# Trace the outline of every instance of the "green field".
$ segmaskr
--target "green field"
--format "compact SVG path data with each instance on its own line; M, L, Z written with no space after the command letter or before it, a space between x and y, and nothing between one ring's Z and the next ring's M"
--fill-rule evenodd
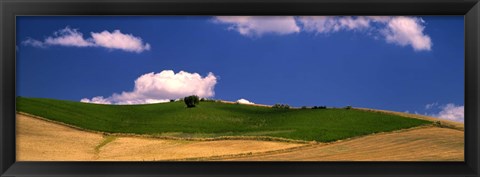
M184 137L200 137L239 136L266 136L300 140L326 142L379 132L384 132L413 127L432 123L428 121L381 113L370 112L352 109L279 109L247 105L222 103L218 102L202 102L194 108L187 108L183 102L178 102L142 105L104 105L38 98L31 98L17 97L17 111L35 115L86 129L111 133L129 133Z

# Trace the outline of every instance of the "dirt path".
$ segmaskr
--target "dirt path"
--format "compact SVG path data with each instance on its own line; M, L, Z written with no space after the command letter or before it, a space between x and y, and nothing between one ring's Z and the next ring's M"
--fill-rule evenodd
M266 141L244 140L193 141L156 139L152 138L111 136L104 136L99 133L93 133L80 130L66 126L20 114L17 114L16 122L17 138L17 161L90 161L94 160L103 161L137 161L170 160L200 158L215 156L256 153L291 148L306 145L304 144Z
M225 158L207 159L210 160L244 161L464 161L464 131L446 128L430 127L416 129L392 133L377 134L330 144L316 145L298 149L294 151L275 153L271 153L232 158Z

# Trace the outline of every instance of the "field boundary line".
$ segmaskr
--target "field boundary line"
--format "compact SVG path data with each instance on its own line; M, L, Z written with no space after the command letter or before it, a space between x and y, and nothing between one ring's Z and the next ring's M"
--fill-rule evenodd
M94 160L98 160L100 158L101 148L114 141L119 137L109 135L105 135L101 141L97 144L98 145L94 147Z
M92 133L100 134L104 134L104 132L96 131L88 129L86 129L69 124L62 122L45 118L40 116L34 115L27 113L18 111L15 113L22 115L38 119L52 123L53 123L69 127L77 130L84 131Z

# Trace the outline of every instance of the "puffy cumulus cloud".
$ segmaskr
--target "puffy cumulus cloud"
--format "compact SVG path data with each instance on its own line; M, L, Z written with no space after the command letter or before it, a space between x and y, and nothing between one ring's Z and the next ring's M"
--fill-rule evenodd
M410 45L416 51L427 50L427 51L431 50L432 44L431 38L423 33L425 27L423 26L424 22L422 19L410 17L404 17L396 17L391 19L388 23L386 28L381 31L385 37L386 41L390 43L394 43L399 45L404 46Z
M265 34L269 34L285 35L300 32L300 27L296 23L295 17L289 16L217 16L214 21L217 23L227 24L229 25L228 29L236 31L240 33L241 35L253 37L256 36L261 36Z
M142 52L145 50L150 50L150 46L148 43L144 44L141 38L136 37L130 34L124 34L119 31L121 30L115 30L111 33L107 31L104 31L100 33L96 33L92 32L91 35L93 40L96 45L107 48L115 49L119 49L132 52Z
M85 98L80 101L83 102L105 104L143 104L167 102L171 99L176 99L191 95L196 95L202 98L206 98L214 96L214 87L217 82L216 76L212 73L208 73L208 75L204 77L197 73L191 73L183 71L176 73L171 70L165 70L159 73L148 73L143 75L136 79L133 91L127 92L123 92L119 94L115 93L111 96L106 98L100 97L94 97L91 99Z
M238 100L235 102L242 104L256 104L245 99L242 98Z
M382 37L386 42L402 46L411 46L416 51L430 51L433 44L431 38L424 33L425 23L422 19L417 17L395 16L360 16L356 17L348 16L301 16L297 17L289 16L270 17L256 16L217 16L214 21L218 23L230 24L229 29L236 31L245 36L260 36L267 33L272 33L282 35L301 32L301 31L318 34L328 34L341 31L356 31L363 32L368 35L373 35L374 38Z
M91 32L91 38L85 39L82 33L76 29L72 29L69 27L60 30L53 33L53 35L46 38L42 41L30 38L22 42L24 46L25 45L36 47L40 47L45 48L45 47L54 45L72 47L101 47L111 49L117 49L129 52L135 52L139 53L146 50L150 50L150 44L144 43L140 37L136 37L131 34L124 34L119 30L115 30L112 32L104 31L99 33Z
M445 119L460 122L464 122L464 106L458 105L458 106L454 104L450 103L443 106L441 106L441 111L437 114L433 116L443 119Z

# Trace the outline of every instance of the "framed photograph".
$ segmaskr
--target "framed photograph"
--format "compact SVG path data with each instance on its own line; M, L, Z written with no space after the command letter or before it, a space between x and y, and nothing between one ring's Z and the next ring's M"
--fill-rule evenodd
M447 0L439 1L311 1L266 1L258 0L244 1L188 0L166 1L77 1L38 1L21 0L17 1L1 1L1 67L0 176L343 176L479 176L479 137L478 104L480 8L478 0L462 1Z

